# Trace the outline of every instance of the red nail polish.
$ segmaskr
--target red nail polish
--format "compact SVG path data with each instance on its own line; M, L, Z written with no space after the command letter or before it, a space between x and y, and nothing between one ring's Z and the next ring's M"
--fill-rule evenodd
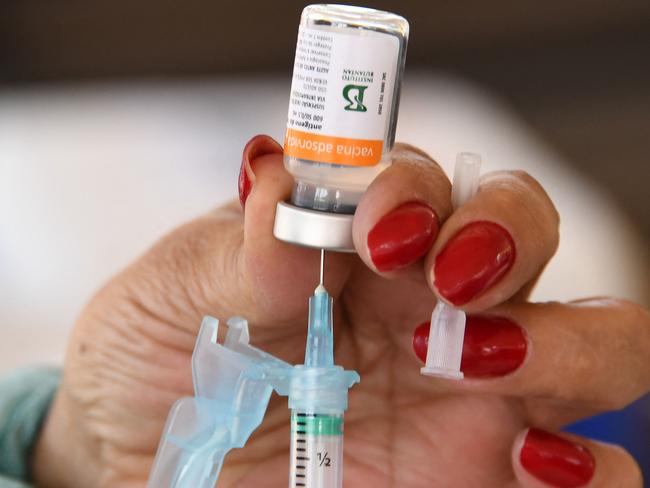
M367 243L371 259L378 271L385 272L392 271L406 266L416 261L426 254L432 245L438 233L439 226L437 216L430 206L420 202L413 201L402 204L382 217L368 233Z
M527 348L527 340L523 329L508 319L497 317L468 316L467 319L461 363L461 371L469 378L484 378L504 376L516 370L523 362L526 356ZM426 322L417 327L413 336L413 348L417 357L424 362L426 361L430 323Z
M461 371L468 377L483 378L504 376L514 371L522 365L527 353L527 339L523 329L509 319L497 317L477 316L468 316L467 318L461 364Z
M592 454L586 447L556 435L539 429L531 428L528 432L520 452L520 461L522 466L536 478L550 485L561 488L572 488L584 486L592 479L595 469L595 460Z
M417 326L414 332L412 340L412 344L413 350L417 357L424 363L426 363L427 352L429 335L430 331L430 321L427 321Z
M239 197L242 208L245 208L245 203L252 188L252 182L251 177L253 174L251 166L251 162L257 158L267 154L282 154L284 149L273 139L269 136L265 135L256 135L248 141L243 150L242 159L238 182Z
M468 224L455 234L436 258L434 267L435 285L439 293L447 300L457 306L463 305L475 298L500 281L513 265L516 255L516 251L514 242L508 231L496 223L484 221L479 221Z

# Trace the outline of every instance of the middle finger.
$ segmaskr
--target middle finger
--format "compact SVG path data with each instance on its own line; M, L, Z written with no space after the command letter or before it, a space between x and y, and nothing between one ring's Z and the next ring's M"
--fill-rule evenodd
M438 296L447 302L471 312L490 308L510 298L536 278L557 249L559 238L559 217L549 197L539 183L526 173L519 171L501 171L487 174L482 177L477 194L464 205L455 211L445 223L432 250L428 255L425 266L430 284Z
M480 315L468 316L461 368L465 374L465 380L458 382L445 382L444 387L453 390L489 393L522 399L528 408L530 419L535 424L553 428L581 417L603 411L622 408L650 390L650 364L647 359L650 348L650 314L637 305L626 301L600 298L569 303L509 304ZM427 327L423 325L416 330L413 341L416 354L424 361L426 354Z

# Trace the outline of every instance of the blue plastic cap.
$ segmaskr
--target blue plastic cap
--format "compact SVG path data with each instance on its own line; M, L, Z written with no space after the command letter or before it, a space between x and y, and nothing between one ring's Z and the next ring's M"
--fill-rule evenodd
M273 388L273 380L288 382L293 366L249 345L248 323L242 318L233 318L228 323L229 327L224 344L217 343L218 320L208 316L203 320L192 359L192 367L195 396L183 398L176 402L169 415L148 483L149 488L213 488L219 475L224 457L230 449L243 447L250 436L263 420Z

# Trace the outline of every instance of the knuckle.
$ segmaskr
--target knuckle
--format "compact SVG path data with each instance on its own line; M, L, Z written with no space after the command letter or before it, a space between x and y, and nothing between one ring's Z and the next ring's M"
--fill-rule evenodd
M559 234L559 228L560 216L553 202L541 183L527 172L518 170L512 172L522 186L526 193L529 204L535 208L537 212L543 214L546 221L552 225L557 234Z
M423 161L429 164L435 162L431 156L423 150L410 144L401 142L396 142L392 150L391 154L394 161L407 160L418 160Z
M531 174L526 171L522 170L513 170L509 172L516 178L524 185L528 188L545 193L544 189L537 179L532 176Z
M443 220L451 214L451 184L443 169L425 153L412 146L401 144L394 147L392 154L392 164L378 175L371 185L368 193L377 192L385 195L389 192L394 195L400 195L400 199L416 199L425 201L431 205L439 218Z
M650 313L640 305L630 300L622 298L610 298L612 306L618 309L621 313L630 318L632 322L640 324L641 323L650 321ZM648 322L646 326L650 325Z
M425 180L432 180L443 181L450 185L449 179L440 165L428 154L424 151L414 146L402 143L397 143L391 152L392 166L386 170L389 171L394 168L402 168L406 167L412 170Z
M516 208L517 218L526 223L529 237L553 253L559 244L559 229L560 217L551 199L540 183L527 172L519 170L493 172L482 178L482 187L491 192L491 199L497 210L507 215L512 215Z
M642 348L650 348L650 312L638 304L630 300L621 298L599 298L596 303L600 306L605 306L617 314L619 326L625 334L620 334L635 342L627 344L626 345L635 349L635 345Z

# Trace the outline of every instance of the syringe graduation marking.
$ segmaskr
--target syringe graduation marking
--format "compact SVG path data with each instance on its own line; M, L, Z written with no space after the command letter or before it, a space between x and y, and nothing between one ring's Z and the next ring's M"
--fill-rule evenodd
M304 456L296 455L296 470L295 477L296 479L294 485L296 488L301 487L306 487L306 465L300 461L305 461ZM306 444L306 439L299 437L300 436L304 436L306 432L303 428L296 429L295 433L297 446ZM296 447L296 452L306 452L306 449L303 447ZM306 425L306 422L296 422L297 424L301 424ZM297 414L297 417L305 417L301 414Z
M307 455L307 442L306 437L311 436L318 435L313 428L313 421L317 422L328 417L327 415L312 413L296 412L294 415L295 453L294 458L296 461L296 469L293 487L298 488L305 488L308 486L307 471L309 467L308 463L313 459ZM323 462L320 458L320 453L316 453L319 457L318 464L322 468Z

